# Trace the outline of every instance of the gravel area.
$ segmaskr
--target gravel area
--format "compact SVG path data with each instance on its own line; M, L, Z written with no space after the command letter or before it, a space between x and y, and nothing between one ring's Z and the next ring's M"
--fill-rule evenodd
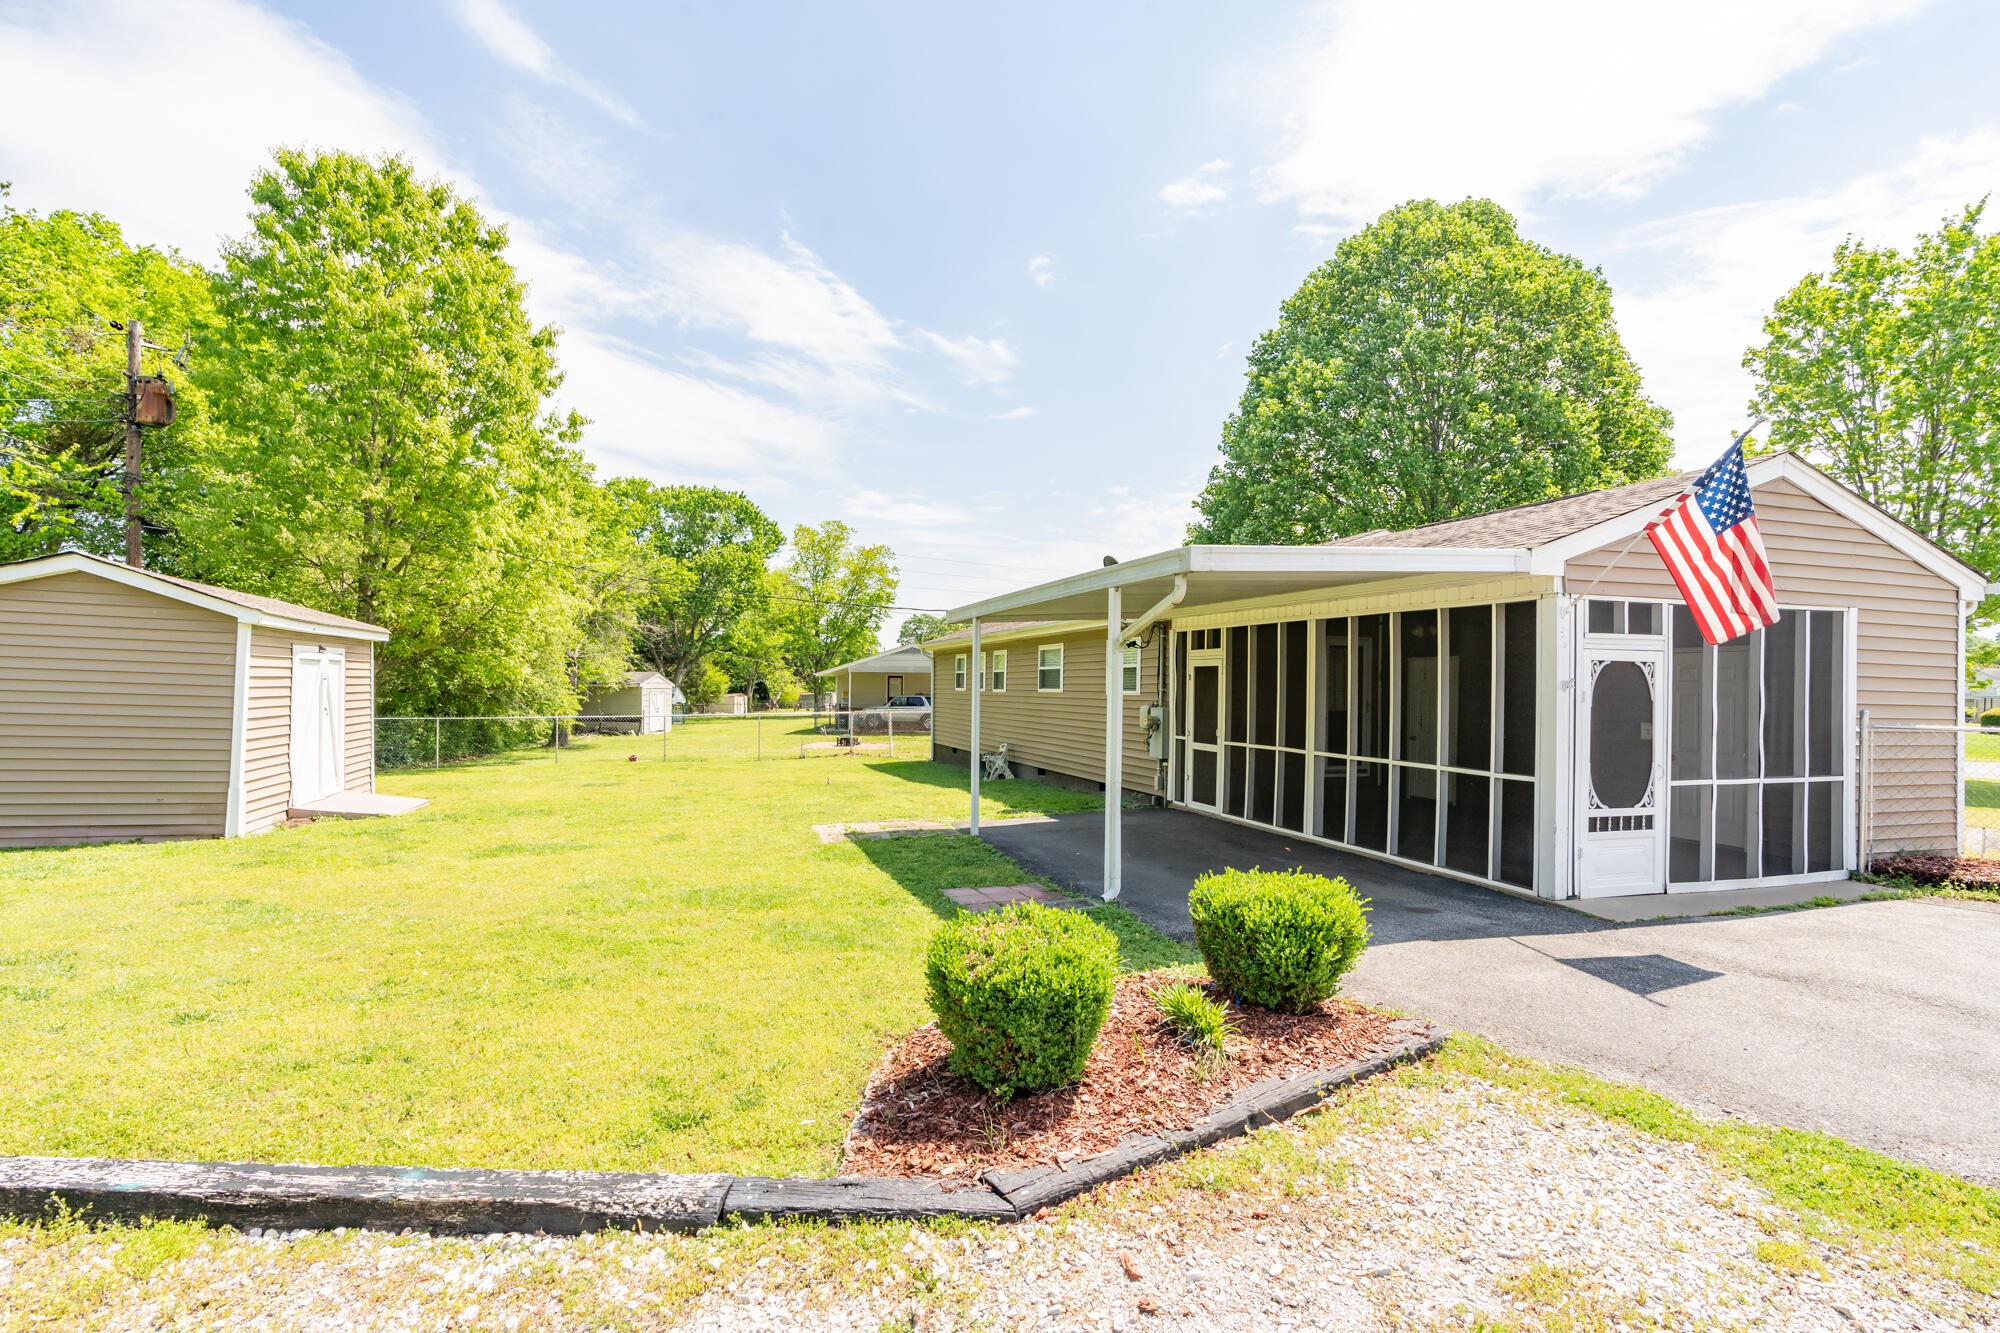
M1377 1328L1921 1330L2000 1326L2000 1305L1889 1253L1870 1255L1818 1239L1796 1218L1690 1146L1662 1141L1523 1091L1455 1078L1406 1080L1356 1094L1331 1110L1155 1170L1036 1221L1009 1228L725 1228L701 1236L444 1239L363 1235L256 1237L169 1231L148 1249L142 1233L71 1236L0 1231L0 1327L347 1329L884 1329L1373 1329Z

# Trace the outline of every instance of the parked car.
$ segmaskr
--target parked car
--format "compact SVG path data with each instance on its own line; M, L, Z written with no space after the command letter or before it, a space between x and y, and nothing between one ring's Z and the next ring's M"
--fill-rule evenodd
M896 731L928 731L931 725L932 701L928 695L900 695L889 698L885 705L863 709L856 708L852 713L852 730L859 732L881 732L889 730L892 725Z

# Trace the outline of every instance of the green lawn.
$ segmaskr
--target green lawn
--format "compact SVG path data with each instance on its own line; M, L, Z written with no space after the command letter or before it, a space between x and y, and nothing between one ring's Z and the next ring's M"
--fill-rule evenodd
M663 749L656 737L585 740L554 761L547 750L381 778L381 790L431 797L429 809L398 819L312 825L241 840L0 853L0 1153L448 1165L829 1173L863 1082L886 1045L926 1018L919 961L924 940L952 908L939 889L1025 878L985 844L954 834L822 845L811 824L965 814L964 772L920 760L797 756L803 723L764 723L762 761L753 758L754 721L715 720L678 728ZM1021 780L983 784L987 815L1094 808L1098 798ZM1138 967L1189 956L1117 909L1101 909Z
M1984 776L1999 771L1994 769L1971 769L1965 783L1966 823L1972 827L2000 828L2000 778ZM2000 763L2000 734L1966 733L1965 738L1965 757L1969 764L1987 764Z

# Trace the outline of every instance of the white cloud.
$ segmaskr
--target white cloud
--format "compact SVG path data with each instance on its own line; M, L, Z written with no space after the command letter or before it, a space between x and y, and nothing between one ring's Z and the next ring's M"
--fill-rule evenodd
M1633 198L1674 169L1711 134L1717 112L1761 97L1779 78L1821 60L1836 40L1907 17L1928 0L1681 0L1643 5L1584 0L1528 0L1504 5L1468 0L1419 5L1393 0L1347 0L1323 7L1267 74L1246 69L1241 80L1278 132L1282 150L1258 176L1267 197L1293 200L1303 214L1357 221L1410 197L1489 196L1518 210L1541 196Z
M578 94L621 122L631 125L640 125L640 117L630 105L596 83L579 74L560 59L546 41L499 0L454 0L453 9L461 25L493 55L503 62L542 81Z
M1230 191L1227 175L1231 166L1228 161L1219 159L1204 164L1187 176L1166 185L1158 192L1160 200L1177 211L1192 212L1226 200Z
M990 386L1001 384L1010 378L1018 363L1018 355L1003 337L987 340L969 334L955 339L924 329L921 335L952 364L962 379L971 384Z
M1031 281L1039 288L1047 288L1052 285L1054 278L1052 257L1044 254L1034 256L1029 260L1027 268Z
M1007 410L989 415L988 419L995 421L1010 421L1027 419L1037 415L1037 409L1029 405L1022 405Z
M1899 167L1863 175L1824 191L1690 212L1630 231L1610 257L1620 328L1653 396L1675 412L1680 461L1704 462L1746 423L1752 381L1739 363L1745 349L1762 341L1762 320L1781 295L1809 272L1826 270L1836 245L1850 234L1873 245L1903 246L2000 185L2000 127L1926 141ZM1617 281L1617 270L1628 260L1674 276L1657 284Z

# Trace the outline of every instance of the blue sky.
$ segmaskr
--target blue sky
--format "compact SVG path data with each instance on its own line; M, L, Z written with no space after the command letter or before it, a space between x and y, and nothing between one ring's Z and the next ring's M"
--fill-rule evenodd
M133 235L207 259L242 223L246 179L276 143L403 151L509 223L535 315L564 326L565 399L594 419L585 446L602 471L741 486L785 524L838 516L899 552L905 605L941 606L1176 543L1238 393L1248 346L1337 240L1401 198L1490 195L1518 211L1528 235L1604 268L1650 393L1675 411L1681 460L1705 462L1740 421L1748 388L1737 363L1771 301L1850 233L1897 244L2000 184L2000 6L1975 0L1674 3L987 6L582 6L502 0L257 5L238 0L0 4L0 170L18 206L101 208ZM164 151L132 151L121 88L137 90L137 139Z

